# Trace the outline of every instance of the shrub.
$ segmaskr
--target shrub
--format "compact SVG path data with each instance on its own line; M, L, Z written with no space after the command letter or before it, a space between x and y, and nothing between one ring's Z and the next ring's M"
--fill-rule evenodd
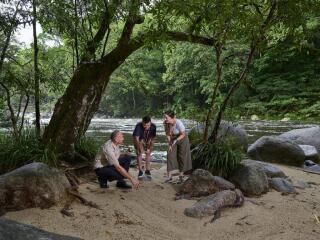
M57 166L57 161L55 153L54 148L50 146L46 148L44 146L38 139L34 130L35 129L24 129L21 134L19 139L14 138L12 134L8 133L0 133L0 174L11 171L26 164L33 162L43 162L49 165L53 166Z
M215 175L227 178L231 172L235 169L243 158L243 154L240 150L236 149L232 149L231 145L224 141L220 141L215 143L207 142L209 143L202 143L192 150L192 157L194 169L201 168L210 171L214 175Z

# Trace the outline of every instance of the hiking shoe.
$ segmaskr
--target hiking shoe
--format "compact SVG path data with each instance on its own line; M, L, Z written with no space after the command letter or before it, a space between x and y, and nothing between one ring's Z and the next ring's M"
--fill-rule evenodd
M145 173L145 174L147 177L151 177L151 173L150 170L146 170Z
M108 182L99 182L100 186L100 188L109 188L108 184L106 183Z
M132 187L132 186L128 184L124 181L118 181L116 185L118 188L127 189L131 189Z
M143 177L143 171L140 170L138 175L138 179L142 179Z

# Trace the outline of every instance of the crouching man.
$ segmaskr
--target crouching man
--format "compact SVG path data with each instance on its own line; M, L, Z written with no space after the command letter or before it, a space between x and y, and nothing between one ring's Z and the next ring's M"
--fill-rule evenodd
M104 144L100 147L99 151L96 156L95 161L95 166L94 166L101 188L108 188L107 182L117 180L116 186L119 188L123 188L128 189L132 188L139 189L139 181L132 177L129 173L129 168L131 159L130 155L124 154L121 155L119 145L123 143L124 138L122 133L116 129L111 135L110 139ZM132 184L132 186L127 183L124 179L128 179Z

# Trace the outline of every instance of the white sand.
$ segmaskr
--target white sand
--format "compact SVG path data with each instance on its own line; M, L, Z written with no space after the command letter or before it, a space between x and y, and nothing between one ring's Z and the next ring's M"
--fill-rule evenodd
M97 183L85 182L80 185L80 191L85 198L98 204L102 210L91 208L76 202L71 206L75 217L65 217L60 212L61 206L43 210L39 209L30 209L7 213L5 217L21 222L33 225L45 230L57 233L80 237L89 240L122 239L217 239L221 240L242 239L286 240L299 239L307 240L312 239L320 239L320 225L317 225L312 213L320 214L320 185L312 185L310 189L300 190L298 195L283 196L275 191L271 191L259 198L246 199L244 206L240 208L229 208L222 211L221 217L212 223L208 223L212 217L204 218L200 220L187 217L183 214L184 209L193 204L196 200L184 200L174 201L175 190L173 185L162 183L164 169L151 171L154 177L152 182L142 182L140 190L123 191L116 188L115 183L111 183L109 189L104 190L99 188ZM320 175L312 174L291 168L279 166L293 181L299 180L310 181L320 184Z

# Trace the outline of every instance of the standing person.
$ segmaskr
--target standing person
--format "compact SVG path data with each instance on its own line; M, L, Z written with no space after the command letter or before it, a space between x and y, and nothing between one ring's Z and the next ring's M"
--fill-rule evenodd
M116 129L112 133L109 140L104 144L102 145L97 154L95 160L95 166L94 166L101 188L108 188L107 181L112 181L117 180L117 187L120 188L130 189L132 186L137 190L139 187L139 181L133 178L129 173L129 168L131 160L130 155L126 154L121 155L119 145L123 143L124 138L122 133ZM133 186L128 185L124 179L129 179Z
M145 175L149 178L151 178L150 166L150 162L152 149L154 145L156 134L156 125L151 122L151 118L148 116L143 117L143 118L141 122L137 123L134 130L133 135L134 146L136 151L137 157L137 162L139 171L138 175L138 179L141 179L143 176L142 159L142 155L144 151L145 153Z
M183 175L189 173L192 169L192 164L189 140L185 130L185 127L181 120L177 119L173 111L166 111L164 114L164 122L165 130L168 141L167 164L167 178L166 182L172 180L172 176L171 171L178 169L180 173L179 180L180 178L180 183L183 179Z

